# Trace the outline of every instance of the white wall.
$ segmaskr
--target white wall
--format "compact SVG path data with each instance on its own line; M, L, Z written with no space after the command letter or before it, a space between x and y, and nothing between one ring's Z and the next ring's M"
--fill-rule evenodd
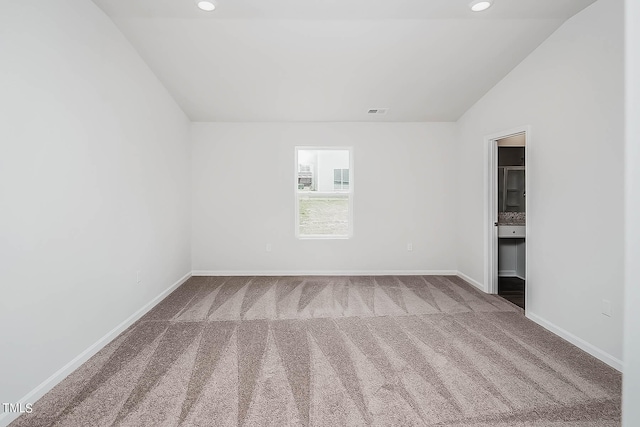
M217 123L195 123L192 128L193 206L192 258L194 271L231 272L283 272L417 270L455 270L454 217L452 213L458 195L454 193L454 123L290 123ZM299 240L295 239L294 202L295 175L294 146L353 146L354 166L352 180L354 187L354 237L348 240ZM272 244L273 252L265 252L266 243ZM406 251L408 242L413 243L413 252Z
M636 0L626 0L625 7L626 88L626 150L625 155L626 177L626 209L625 234L626 238L625 317L625 349L624 356L625 364L623 380L623 426L634 427L640 425L640 353L640 280L638 274L638 265L640 265L640 224L638 220L640 213L640 121L636 119L640 116L640 28L637 24L640 20L640 3Z
M189 121L115 26L90 0L34 1L9 0L0 2L0 270L0 324L2 331L0 402L17 401L190 271ZM136 271L142 271L141 284L136 283Z
M555 328L566 337L584 340L587 348L617 364L622 357L623 237L623 9L621 0L600 0L569 20L466 113L458 122L458 166L461 173L458 180L458 200L465 202L458 210L458 269L482 284L484 280L484 136L525 125L532 125L532 141L527 154L527 173L530 179L530 189L527 195L529 235L527 313L533 318ZM601 314L602 299L612 301L614 317L606 317Z

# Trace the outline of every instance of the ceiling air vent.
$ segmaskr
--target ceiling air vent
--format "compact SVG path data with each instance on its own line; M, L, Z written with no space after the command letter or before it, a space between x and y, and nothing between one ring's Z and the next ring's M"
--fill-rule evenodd
M383 115L387 113L388 109L389 108L378 108L374 109L369 109L368 112L369 115Z

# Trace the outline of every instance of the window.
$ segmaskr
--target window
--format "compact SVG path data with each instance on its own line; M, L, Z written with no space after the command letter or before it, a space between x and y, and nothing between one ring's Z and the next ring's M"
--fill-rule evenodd
M296 181L295 198L296 204L296 237L301 238L349 238L352 234L353 161L351 148L336 148L296 147Z
M334 190L348 190L349 186L349 169L334 169Z

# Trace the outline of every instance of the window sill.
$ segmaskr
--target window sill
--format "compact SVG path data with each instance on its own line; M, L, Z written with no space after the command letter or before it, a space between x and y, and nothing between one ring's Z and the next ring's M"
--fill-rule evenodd
M304 236L297 236L295 237L299 240L348 240L352 238L352 236L346 236L324 235L306 235Z

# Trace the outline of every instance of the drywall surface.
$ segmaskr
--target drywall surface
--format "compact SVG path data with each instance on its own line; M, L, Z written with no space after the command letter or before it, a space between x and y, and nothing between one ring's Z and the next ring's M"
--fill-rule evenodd
M0 322L2 333L0 402L16 402L175 282L190 271L189 122L152 73L113 24L91 1L77 0L27 2L18 0L0 2L0 165Z
M457 197L454 186L457 169L453 167L454 123L269 123L195 123L192 128L193 204L192 260L194 272L267 273L357 272L455 270L453 205ZM350 177L354 191L354 237L344 240L300 240L295 238L295 185L296 179L295 146L322 146L353 147L354 168ZM413 243L413 251L407 251L407 243ZM266 252L266 244L271 244L272 252Z
M626 243L625 270L625 346L624 359L625 363L623 381L623 426L632 427L640 425L640 353L640 279L638 275L638 265L640 265L640 224L637 220L640 216L640 121L636 119L640 116L640 29L637 24L640 20L640 3L636 0L626 0L625 18L626 110L626 137L625 168L626 192L625 197L626 207L625 230Z
M620 0L600 0L570 19L466 113L458 122L458 163L457 200L463 203L458 210L457 261L459 270L479 282L484 283L485 266L484 262L485 136L530 124L533 132L527 155L527 173L531 182L527 196L529 235L527 312L540 318L600 351L618 360L622 358L623 300L623 148L623 8ZM613 317L602 316L602 300L612 301Z

